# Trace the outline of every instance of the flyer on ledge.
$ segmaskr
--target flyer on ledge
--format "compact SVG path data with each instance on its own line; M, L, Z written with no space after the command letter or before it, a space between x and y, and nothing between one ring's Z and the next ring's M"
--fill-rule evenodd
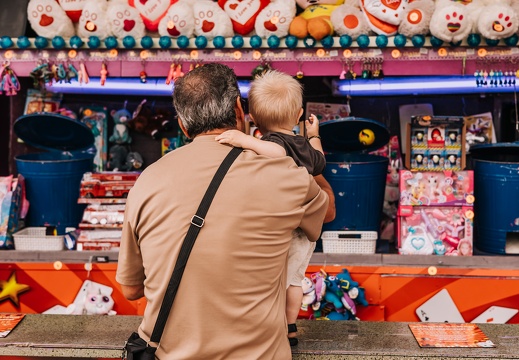
M25 314L19 313L0 313L0 338L3 338L7 336L16 326L20 321L24 318Z
M481 348L495 347L495 345L483 332L476 324L468 323L417 323L415 324L408 324L411 330L420 347L483 347Z

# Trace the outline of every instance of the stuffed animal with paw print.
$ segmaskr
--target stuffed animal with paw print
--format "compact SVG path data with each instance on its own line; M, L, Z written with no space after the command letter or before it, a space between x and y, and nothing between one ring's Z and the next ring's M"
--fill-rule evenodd
M90 0L84 5L81 16L77 25L77 35L83 38L88 38L91 36L97 36L101 41L112 34L110 28L107 11L108 9L108 2L105 0Z
M518 16L519 4L517 1L507 0L484 0L483 7L477 19L477 30L484 38L494 40L504 39L513 35L517 32L519 23Z
M450 0L436 0L435 9L432 15L429 28L431 35L443 41L448 42L456 43L466 39L471 33L476 32L477 26L477 20L483 5L481 0L464 1Z
M355 1L349 1L346 3L337 7L332 13L330 18L336 33L341 36L346 35L350 36L354 40L363 34L369 34L370 28L368 21L365 18L360 8L360 0Z
M138 39L142 38L146 33L145 25L137 10L129 5L126 0L112 0L109 2L107 14L111 33L116 37L122 39L127 36L131 36Z
M170 6L165 16L161 20L158 27L159 35L177 38L180 36L193 37L195 23L193 9L193 4L188 0L181 0Z
M217 36L230 37L234 36L233 24L228 14L216 3L210 0L198 0L193 2L194 24L195 22L194 34L197 36L203 36L211 40Z
M296 6L294 2L283 0L273 0L270 4L265 7L258 15L256 19L254 28L258 36L265 38L272 36L284 37L288 35L290 25L296 14Z
M33 30L40 36L48 38L52 38L55 36L61 36L65 38L74 36L75 32L74 26L71 20L61 6L54 0L30 0L27 10L28 20Z
M231 20L234 33L244 36L246 36L252 32L255 28L255 24L258 14L272 1L268 0L249 0L245 1L241 0L218 0L218 3ZM283 0L284 3L290 3L294 0Z
M424 35L428 33L430 20L434 9L434 2L431 0L395 0L391 1L377 0L360 0L360 7L364 16L372 31L379 35L394 36L397 32L408 37L419 34Z
M304 11L295 17L290 24L289 33L294 36L301 39L310 36L316 40L320 40L327 36L334 34L334 28L330 18L333 11L340 5L344 3L344 0L296 0L297 5Z

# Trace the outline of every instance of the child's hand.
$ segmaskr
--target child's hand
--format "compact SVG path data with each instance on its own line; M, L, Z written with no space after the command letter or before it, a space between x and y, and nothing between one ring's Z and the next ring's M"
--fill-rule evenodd
M249 137L249 135L247 135L241 131L237 130L228 130L223 133L215 137L216 141L222 144L228 144L237 147L246 147L247 141Z
M311 114L309 119L305 121L307 136L309 138L313 136L318 136L319 134L319 121L315 115Z

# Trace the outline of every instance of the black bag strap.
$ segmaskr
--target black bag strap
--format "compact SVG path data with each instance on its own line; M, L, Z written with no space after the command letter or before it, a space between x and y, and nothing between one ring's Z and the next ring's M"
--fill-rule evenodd
M159 343L171 308L175 297L189 256L198 234L204 223L207 212L218 188L225 175L232 164L237 157L244 149L235 147L229 153L223 161L214 176L195 214L191 220L191 224L185 237L179 254L160 309L159 314L149 342Z

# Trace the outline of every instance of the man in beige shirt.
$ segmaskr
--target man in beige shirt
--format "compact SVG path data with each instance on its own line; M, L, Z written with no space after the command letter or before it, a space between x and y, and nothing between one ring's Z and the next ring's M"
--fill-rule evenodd
M291 359L285 314L286 264L292 231L300 226L311 242L318 240L329 199L305 168L297 167L291 158L266 158L246 149L235 161L224 178L210 207L189 259L156 354L159 359L240 359ZM128 196L116 278L128 300L146 296L147 304L138 334L144 339L149 339L182 242L195 212L216 170L231 148L216 141L215 136L229 129L243 129L244 116L235 74L226 65L208 64L195 69L176 81L173 97L181 128L187 136L193 139L191 143L169 153L150 166L142 173Z

